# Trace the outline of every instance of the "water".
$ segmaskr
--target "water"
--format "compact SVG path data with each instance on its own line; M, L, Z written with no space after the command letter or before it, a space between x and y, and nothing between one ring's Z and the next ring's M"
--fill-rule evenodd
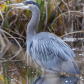
M68 77L63 75L59 76L58 76L55 74L47 74L43 75L43 74L36 79L34 81L32 84L77 84L79 79L78 77L72 76Z

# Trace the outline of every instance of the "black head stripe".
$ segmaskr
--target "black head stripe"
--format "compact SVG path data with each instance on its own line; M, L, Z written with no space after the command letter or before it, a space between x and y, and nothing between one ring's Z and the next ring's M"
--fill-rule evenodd
M32 4L38 6L39 10L40 9L39 5L34 1L24 1L23 4Z

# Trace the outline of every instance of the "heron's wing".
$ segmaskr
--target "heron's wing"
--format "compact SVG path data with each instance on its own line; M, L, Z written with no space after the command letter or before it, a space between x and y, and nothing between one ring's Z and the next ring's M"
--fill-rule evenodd
M67 56L71 58L74 58L75 56L74 52L72 50L62 39L60 39L59 37L57 37L57 42L56 42L58 46L58 50L60 51L58 52L58 56L61 56L62 59L65 59L65 61ZM64 54L64 53L66 53ZM65 55L66 54L66 55Z
M46 33L48 35L44 35L46 34L44 33L39 33L41 34L37 34L34 38L32 42L30 44L30 49L29 49L31 54L33 55L30 55L36 58L37 56L37 59L42 59L48 61L46 60L50 60L54 58L55 56L57 59L58 61L60 57L62 59L64 60L68 60L70 58L74 58L75 56L74 52L72 51L68 45L64 42L63 41L63 40L53 34L49 33Z
M65 65L67 63L65 61L72 59L74 58L72 57L76 57L75 56L74 52L70 49L70 47L59 38L53 34L49 33L41 33L39 34L38 34L34 37L32 42L30 44L29 51L32 57L37 63L37 65L41 65L47 67L48 69L59 70L61 66L62 70L63 69L62 71L65 71L64 68L62 68L62 64L64 60ZM65 67L68 69L67 71L68 73L69 68ZM72 68L73 63L71 66ZM69 66L68 64L67 66ZM68 63L69 65L69 62Z

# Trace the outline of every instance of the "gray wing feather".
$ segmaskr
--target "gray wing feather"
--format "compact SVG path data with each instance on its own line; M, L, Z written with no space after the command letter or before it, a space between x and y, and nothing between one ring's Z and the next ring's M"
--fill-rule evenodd
M68 60L70 58L74 58L75 56L74 52L72 51L68 45L64 42L63 41L63 40L58 37L57 37L53 34L46 32L47 35L44 34L46 33L40 33L36 35L33 39L33 43L31 47L31 51L33 55L34 53L33 58L35 56L35 58L38 57L36 58L47 60L45 61L53 59L55 55L57 59L60 58L64 60ZM35 54L37 55L36 57Z
M41 64L49 69L58 70L59 71L62 67L62 66L63 61L66 65L67 61L69 65L70 65L68 61L69 59L71 63L71 59L75 57L75 54L74 53L70 48L65 42L62 42L64 41L55 35L47 32L43 32L38 34L33 38L32 42L33 40L33 43L30 49L30 53L33 59L38 60L40 60L38 64L40 64L41 62ZM64 67L62 71L64 70L65 71Z

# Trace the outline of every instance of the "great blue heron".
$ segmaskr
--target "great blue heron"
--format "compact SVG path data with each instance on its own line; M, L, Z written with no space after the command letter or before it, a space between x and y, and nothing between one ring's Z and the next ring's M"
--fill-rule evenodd
M47 71L51 71L55 72L59 71L66 72L73 74L78 74L80 73L75 61L74 61L73 57L74 59L75 55L73 51L71 49L62 39L51 33L47 32L43 32L36 34L36 28L40 19L40 8L38 4L34 1L25 1L22 3L15 4L11 4L8 6L12 7L24 9L27 9L31 11L32 13L32 17L30 21L27 26L27 36L26 40L27 46L27 54L30 54L33 60L38 66Z

